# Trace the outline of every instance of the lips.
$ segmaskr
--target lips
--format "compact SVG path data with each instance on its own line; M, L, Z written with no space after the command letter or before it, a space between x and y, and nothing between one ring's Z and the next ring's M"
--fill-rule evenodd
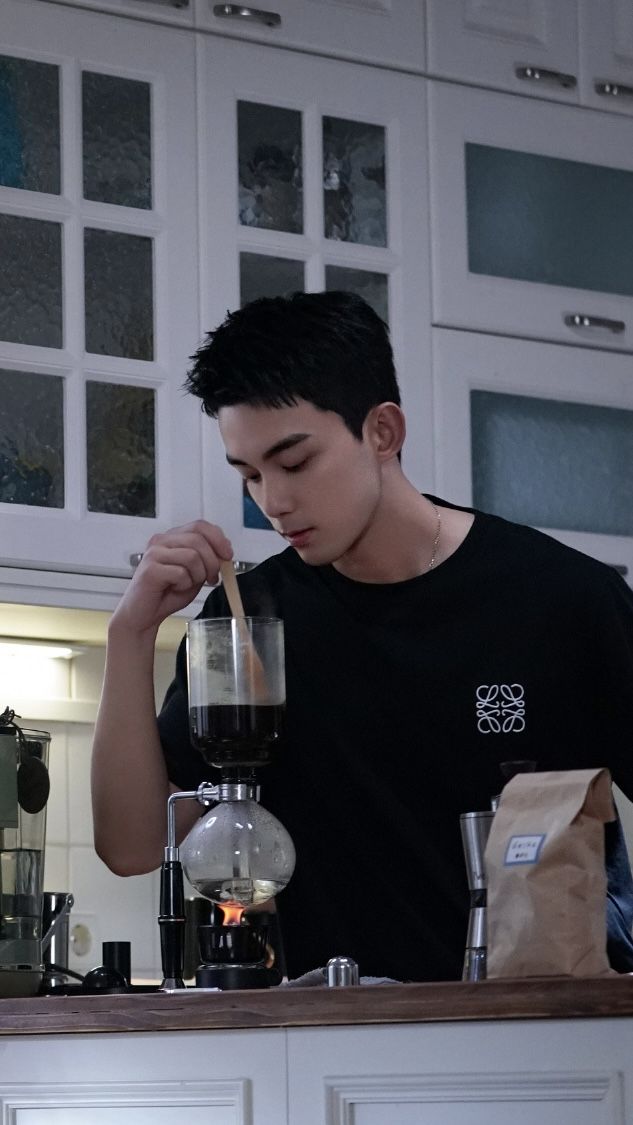
M284 532L282 533L292 547L297 547L304 545L307 541L312 529L310 528L305 528L303 529L299 529L292 532Z

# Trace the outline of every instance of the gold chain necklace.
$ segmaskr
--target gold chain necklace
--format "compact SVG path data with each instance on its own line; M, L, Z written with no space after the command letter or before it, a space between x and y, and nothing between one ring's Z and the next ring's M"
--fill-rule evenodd
M435 512L437 519L436 533L435 535L430 563L429 562L428 570L432 570L435 566L441 531L441 518L440 511L434 503L433 508Z

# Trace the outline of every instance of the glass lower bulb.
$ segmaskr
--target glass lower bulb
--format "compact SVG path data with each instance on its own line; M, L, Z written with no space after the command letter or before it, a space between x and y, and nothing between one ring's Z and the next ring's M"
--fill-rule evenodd
M221 801L199 820L183 842L180 853L185 875L197 892L220 906L231 904L247 907L265 902L285 888L292 875L296 858L293 842L283 825L255 800Z

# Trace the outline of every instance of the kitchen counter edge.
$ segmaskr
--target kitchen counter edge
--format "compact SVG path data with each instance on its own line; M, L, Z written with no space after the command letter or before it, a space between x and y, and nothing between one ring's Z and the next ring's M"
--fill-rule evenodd
M486 1020L606 1018L633 1016L633 975L613 976L597 978L538 978L511 980L503 979L473 983L453 982L358 986L345 988L305 987L280 987L270 989L202 992L192 988L169 994L157 993L0 999L0 1036L209 1030L220 1029L414 1023Z

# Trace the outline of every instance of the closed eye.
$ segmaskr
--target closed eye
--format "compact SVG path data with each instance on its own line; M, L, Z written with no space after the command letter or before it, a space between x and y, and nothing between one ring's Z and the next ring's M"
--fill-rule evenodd
M298 463L291 465L286 465L282 466L285 472L290 473L295 473L301 471L307 464L310 458L306 458Z

